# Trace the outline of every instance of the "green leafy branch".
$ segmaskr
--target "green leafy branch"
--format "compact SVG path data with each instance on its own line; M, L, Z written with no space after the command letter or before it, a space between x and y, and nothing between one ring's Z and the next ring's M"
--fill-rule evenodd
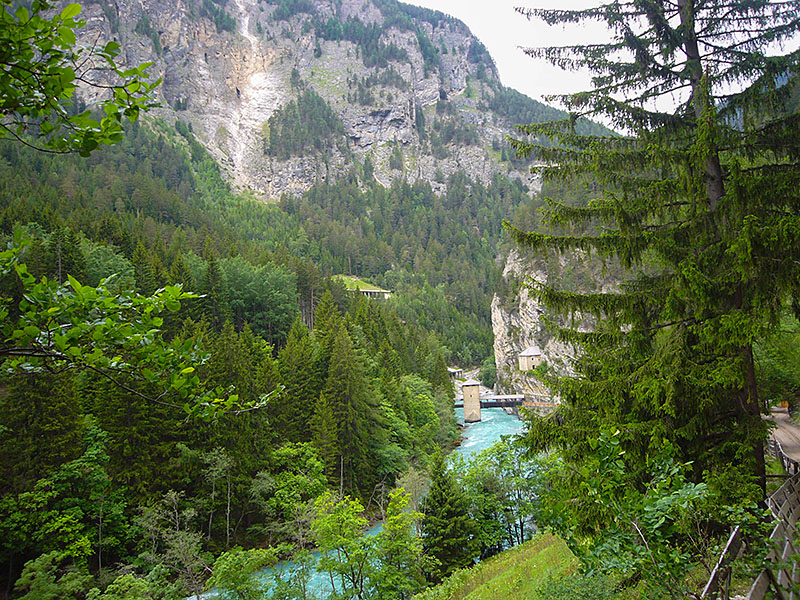
M691 465L678 462L670 457L671 451L666 447L665 455L648 463L648 481L641 487L634 482L621 441L621 431L603 430L599 437L588 441L593 453L577 473L567 474L563 463L557 464L548 479L568 477L578 490L579 501L553 497L543 499L546 505L556 502L550 508L552 515L545 517L583 558L592 572L617 574L629 582L643 579L646 586L672 597L681 597L686 585L686 575L695 561L703 559L711 540L696 540L698 523L708 519L704 507L709 495L707 484L688 481L686 475ZM597 528L589 534L577 532L575 517L577 513L595 515Z
M81 12L80 5L72 2L56 13L53 0L34 0L29 7L7 0L0 0L0 138L8 136L42 151L57 153L77 152L86 157L101 144L112 144L122 140L124 119L134 122L141 112L157 105L152 93L161 81L148 82L147 70L153 63L147 63L127 69L120 69L115 62L121 46L112 41L100 46L76 47L76 32L86 24L76 18ZM88 110L77 112L79 103L76 94L80 88L88 88L105 96L99 106L104 116L98 122Z
M106 278L96 287L83 285L70 275L64 285L43 277L37 280L19 260L20 250L25 243L18 232L7 249L0 253L0 277L15 276L22 291L17 310L12 311L12 298L0 297L0 357L8 371L39 372L90 371L107 379L117 386L136 396L156 403L183 409L189 416L210 419L224 412L236 414L263 408L281 389L262 395L257 401L242 403L237 395L221 388L207 390L196 371L209 357L200 348L201 339L174 340L167 342L161 335L162 313L180 311L182 301L197 298L196 294L185 292L180 285L166 286L148 297L130 291L116 292L108 291L112 278ZM142 391L136 383L144 383L144 389L160 390L152 395Z

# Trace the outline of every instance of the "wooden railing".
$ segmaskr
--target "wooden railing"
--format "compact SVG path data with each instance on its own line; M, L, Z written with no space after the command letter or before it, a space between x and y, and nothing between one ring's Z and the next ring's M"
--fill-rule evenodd
M778 459L784 468L787 474L791 476L796 475L800 470L800 463L797 461L787 456L784 452L779 442L774 438L769 440L767 448L770 454Z
M723 551L720 556L705 587L699 597L702 600L710 600L720 598L729 598L729 592L731 577L731 572L732 562L741 555L745 545L744 540L744 534L738 525L732 532Z
M746 597L747 600L764 600L768 591L772 590L775 598L779 600L800 600L800 595L795 591L800 583L800 566L797 561L798 554L795 547L798 537L797 523L800 516L800 466L797 461L785 455L778 440L769 440L768 451L779 460L788 474L788 478L781 487L767 498L767 505L775 518L776 524L770 536L771 549L766 559L768 566L757 576ZM708 582L699 597L702 600L729 599L732 562L748 550L744 533L738 526L732 532L724 549L720 556Z

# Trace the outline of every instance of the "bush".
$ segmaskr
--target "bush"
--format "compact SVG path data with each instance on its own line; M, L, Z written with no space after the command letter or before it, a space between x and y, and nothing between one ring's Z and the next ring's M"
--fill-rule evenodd
M616 594L613 584L605 576L597 575L570 574L560 578L548 577L539 589L535 592L532 600L611 600Z

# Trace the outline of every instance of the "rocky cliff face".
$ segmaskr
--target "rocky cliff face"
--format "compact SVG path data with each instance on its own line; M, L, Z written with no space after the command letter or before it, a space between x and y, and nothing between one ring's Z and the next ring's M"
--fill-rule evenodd
M590 291L609 292L616 288L619 282L599 265L583 257L574 255L548 259L530 256L519 250L512 250L507 257L503 272L503 284L500 291L494 295L491 308L491 317L494 336L494 350L498 379L497 387L501 392L532 394L547 393L534 376L519 369L519 354L530 346L539 346L543 355L543 370L551 370L560 375L568 375L573 373L572 363L575 355L575 349L555 339L547 326L547 322L565 324L562 316L550 314L529 289L529 284L536 281L567 289ZM573 324L580 328L590 328L591 320L577 318Z
M504 294L494 294L491 309L491 317L494 336L494 351L498 377L497 390L504 393L542 394L547 392L537 380L519 369L519 354L532 345L539 346L543 355L543 365L563 373L569 372L572 355L571 349L553 338L542 318L547 311L530 292L527 284L532 281L547 281L549 271L542 263L523 256L519 251L513 250L507 258L503 272Z
M463 23L439 13L409 7L390 0L297 0L289 3L276 0L92 0L85 3L82 42L117 38L123 45L122 63L153 62L152 75L164 78L158 91L163 107L153 114L170 122L183 120L222 167L229 180L239 189L249 189L266 199L277 199L282 193L300 194L317 181L347 173L352 165L372 164L371 175L386 185L399 178L428 180L441 191L449 174L462 170L486 182L499 172L527 180L527 167L501 157L500 148L513 123L486 107L501 87L492 60ZM311 88L331 107L343 125L344 137L324 149L281 158L264 153L270 117L298 96L299 90Z

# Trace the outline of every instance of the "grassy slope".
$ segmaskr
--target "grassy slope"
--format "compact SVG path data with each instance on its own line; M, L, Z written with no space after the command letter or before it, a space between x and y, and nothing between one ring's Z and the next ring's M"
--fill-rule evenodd
M348 290L364 290L385 291L374 285L353 276L341 275L335 275L333 278L343 283Z
M414 597L414 600L510 600L530 597L548 575L556 576L573 570L577 565L576 559L561 539L549 534L543 534L519 546L502 553L483 562L471 569L458 572L440 585Z

